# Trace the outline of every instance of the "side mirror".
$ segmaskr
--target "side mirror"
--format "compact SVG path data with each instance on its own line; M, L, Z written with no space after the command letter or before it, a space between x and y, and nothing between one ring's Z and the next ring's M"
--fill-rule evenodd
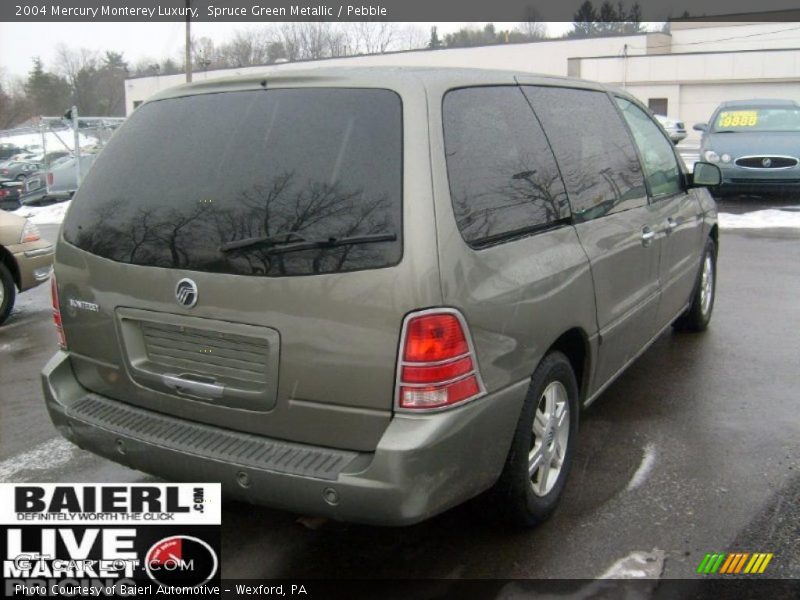
M701 187L709 186L711 187L720 185L722 179L721 172L718 166L707 162L697 162L694 166L694 171L692 176L691 187Z
M708 124L706 123L698 123L693 126L694 130L703 132L708 131Z

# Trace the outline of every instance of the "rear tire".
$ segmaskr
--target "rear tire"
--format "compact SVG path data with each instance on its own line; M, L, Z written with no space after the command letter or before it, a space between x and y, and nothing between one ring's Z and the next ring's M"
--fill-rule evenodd
M12 276L6 265L0 262L0 325L2 325L8 318L14 305L16 292L15 284Z
M573 457L578 424L578 386L571 364L564 354L556 351L547 355L539 365L533 375L503 472L489 496L493 507L499 517L517 526L531 527L547 519L555 509L565 485Z
M672 325L679 331L700 332L708 328L714 306L716 282L716 263L717 251L715 242L712 238L708 238L706 244L698 277L689 307Z

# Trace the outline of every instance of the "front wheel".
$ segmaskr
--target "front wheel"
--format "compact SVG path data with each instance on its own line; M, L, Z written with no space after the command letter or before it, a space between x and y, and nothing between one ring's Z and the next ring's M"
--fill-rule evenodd
M700 270L689 308L674 322L675 329L686 331L700 332L706 329L710 321L714 305L716 284L716 245L713 239L709 238L706 243Z
M578 422L578 385L569 360L560 352L552 352L545 357L534 372L504 469L492 493L495 509L502 517L516 525L529 527L544 521L555 509L565 485L574 452Z

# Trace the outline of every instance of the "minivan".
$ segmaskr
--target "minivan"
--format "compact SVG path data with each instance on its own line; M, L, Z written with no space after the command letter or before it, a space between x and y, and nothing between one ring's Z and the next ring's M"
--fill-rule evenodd
M57 243L53 300L60 349L43 370L43 385L50 416L61 433L83 449L170 480L220 482L227 496L299 513L381 525L411 525L480 495L499 515L521 525L533 525L551 514L564 488L576 443L579 414L667 328L698 331L707 327L714 306L718 239L715 203L704 186L719 183L719 168L700 162L689 175L666 134L643 105L627 93L585 81L483 69L319 68L196 83L163 91L136 110L97 158L70 206Z

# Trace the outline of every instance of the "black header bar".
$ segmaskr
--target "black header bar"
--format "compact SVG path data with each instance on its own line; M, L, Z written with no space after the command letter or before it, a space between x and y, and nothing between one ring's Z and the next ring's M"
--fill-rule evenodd
M583 0L361 0L327 0L190 0L188 11L186 0L1 0L0 5L0 22L175 22L189 19L200 22L371 21L420 22L506 22L551 21L571 22ZM628 9L638 3L641 22L674 20L688 13L694 19L704 21L800 21L800 11L795 0L760 0L756 5L750 0L623 0L622 4ZM592 0L595 10L599 11L602 0Z

